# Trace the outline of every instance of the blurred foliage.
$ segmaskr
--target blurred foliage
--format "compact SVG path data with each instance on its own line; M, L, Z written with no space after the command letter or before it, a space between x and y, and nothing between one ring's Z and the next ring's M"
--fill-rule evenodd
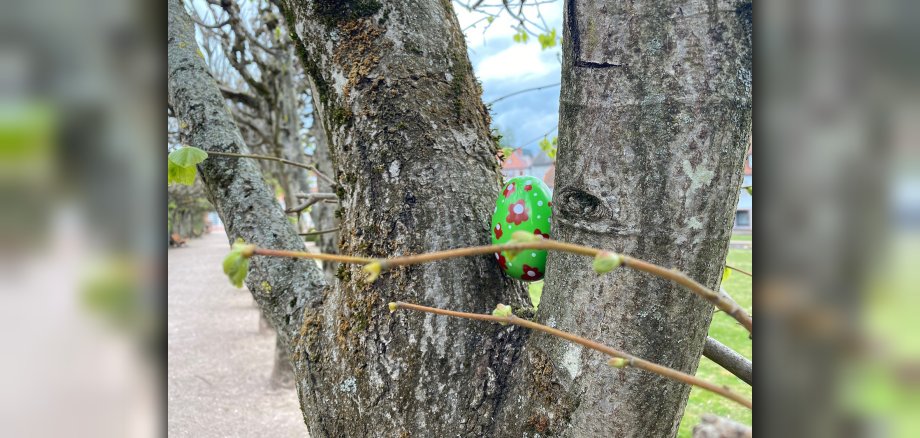
M102 261L91 267L82 285L81 301L85 309L99 317L113 328L121 331L136 332L150 322L150 313L147 305L142 302L138 284L138 276L134 267L123 259L114 258Z

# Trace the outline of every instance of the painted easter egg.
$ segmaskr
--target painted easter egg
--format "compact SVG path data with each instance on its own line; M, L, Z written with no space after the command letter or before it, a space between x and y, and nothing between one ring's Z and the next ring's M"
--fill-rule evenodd
M541 179L530 176L518 176L506 181L502 191L498 196L491 222L492 244L501 244L510 242L513 232L521 231L541 235L546 238L550 236L552 192ZM511 277L527 281L536 281L542 279L545 273L547 250L524 250L512 256L504 251L495 255L502 270Z

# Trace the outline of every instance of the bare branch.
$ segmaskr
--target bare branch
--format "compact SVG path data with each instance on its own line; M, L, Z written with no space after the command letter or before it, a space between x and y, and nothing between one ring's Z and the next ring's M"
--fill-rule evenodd
M506 324L512 324L546 333L569 341L608 355L614 358L624 359L626 366L642 369L662 376L677 381L702 388L734 401L752 410L752 402L726 388L685 373L648 361L591 340L512 315L508 316L499 316L461 312L400 302L390 303L390 308L405 309L447 316Z
M223 84L219 84L219 89L224 97L246 105L256 110L259 110L261 106L261 102L255 97L247 93L233 89Z
M300 163L276 157L263 155L222 152L205 150L209 155L256 159L280 162L286 164L310 170L314 172L317 176L322 178L331 184L335 185L335 181L317 170L315 166L308 164Z
M726 293L718 293L702 285L678 270L665 268L639 259L620 254L612 254L606 251L581 245L546 239L540 239L535 241L470 247L371 261L378 264L377 269L387 269L397 266L413 265L454 258L498 253L504 251L536 249L553 250L594 257L603 255L619 257L623 266L642 271L676 283L705 299L718 308L736 319L748 332L752 334L752 318ZM258 248L254 254L301 258L317 258L316 254L297 251L285 251L265 250Z
M318 235L336 232L340 230L341 227L336 227L330 229L314 231L310 232L303 233L299 233L300 236L309 236Z
M740 354L711 337L707 337L703 352L703 355L733 374L746 383L752 386L753 382L752 373L752 362Z
M284 213L299 213L313 205L323 200L338 200L338 197L333 193L311 193L306 196L307 200L303 203L294 207L288 208Z
M498 98L486 103L486 105L490 105L510 97L524 93L532 91L542 90L543 89L558 86L561 84L558 81L557 83L549 84L525 89L516 91Z
M746 271L730 265L726 264L725 267L729 269L733 270L748 276L751 277L752 277L752 273Z

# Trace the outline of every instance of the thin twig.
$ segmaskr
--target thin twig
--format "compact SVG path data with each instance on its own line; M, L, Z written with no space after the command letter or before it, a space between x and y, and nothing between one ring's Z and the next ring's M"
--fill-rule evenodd
M624 265L639 270L655 275L662 278L666 278L684 286L712 303L721 310L730 315L740 323L752 334L752 318L739 305L726 294L720 294L706 287L690 278L685 274L679 271L662 267L657 265L627 256L622 256Z
M340 230L341 227L337 227L329 229L321 230L310 232L303 233L299 233L300 236L306 236L319 235L323 234L336 232Z
M556 83L550 84L519 90L506 95L500 97L486 103L486 105L490 105L500 101L507 98L512 97L516 95L532 91L542 90L543 89L558 86L561 84L558 82Z
M303 203L294 207L285 210L285 213L299 213L314 204L324 200L336 200L339 198L333 193L310 193L305 197L306 201Z
M469 247L380 260L374 260L361 258L357 263L366 263L375 262L379 263L382 270L395 266L412 265L453 258L496 253L503 251L509 251L534 249L557 250L586 256L595 257L604 251L590 247L546 239L531 242ZM619 254L623 265L638 270L672 281L685 287L708 301L718 308L734 318L752 334L752 319L728 294L720 294L706 287L679 271L662 267L642 260ZM317 258L317 254L302 252L285 251L272 254L290 257Z
M692 385L705 389L734 401L752 410L752 402L726 388L685 373L645 360L605 345L567 332L514 316L499 316L461 312L401 302L390 303L397 308L461 318L499 323L512 324L546 333L603 353L615 358L621 358L626 360L629 366L645 370L665 377L675 381Z
M331 261L344 263L365 264L375 261L373 259L361 257L345 256L336 254L314 253L284 250L276 250L260 248L254 248L251 255L300 258Z
M487 254L510 250L539 249L558 250L587 256L596 257L602 250L580 245L546 239L536 242L470 247L388 259L381 262L382 267L387 267L423 263L450 258ZM750 332L752 332L752 322L749 315L733 300L725 294L720 294L687 277L683 272L666 268L624 255L620 255L623 265L655 275L672 281L684 286L736 319Z
M751 273L733 266L729 265L726 264L725 267L729 269L733 270L748 276L752 277L752 275Z
M257 159L280 162L286 164L310 170L314 172L317 176L335 186L336 182L318 170L315 166L308 164L296 162L281 158L272 156L226 152L222 152L207 150L204 151L210 155Z

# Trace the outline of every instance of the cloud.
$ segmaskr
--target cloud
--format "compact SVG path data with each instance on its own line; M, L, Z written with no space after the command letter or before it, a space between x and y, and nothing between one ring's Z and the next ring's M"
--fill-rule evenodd
M541 50L539 43L530 43L526 44L513 44L509 47L493 55L481 60L474 68L478 78L483 81L515 78L523 80L543 76L555 70L559 70L559 64L556 58L557 50Z
M483 84L483 100L487 102L520 90L559 82L561 74L560 55L561 48L558 46L544 51L533 35L527 44L513 42L517 22L504 11L490 25L482 18L487 15L468 11L455 3L455 9L461 27L465 33L470 59L477 77ZM553 87L542 90L523 93L498 102L491 108L494 124L512 139L515 146L523 146L531 151L539 149L536 141L523 144L550 131L557 125L559 101L559 87ZM548 27L557 29L557 35L562 33L562 1L540 5L540 12ZM525 14L531 19L539 21L535 8L525 8ZM502 4L496 1L487 1L482 4Z

